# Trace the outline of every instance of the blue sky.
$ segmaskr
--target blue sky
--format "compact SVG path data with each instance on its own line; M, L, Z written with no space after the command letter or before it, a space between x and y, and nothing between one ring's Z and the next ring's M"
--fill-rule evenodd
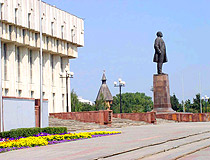
M184 84L184 99L192 99L199 90L199 73L201 76L202 96L206 94L210 96L210 31L210 12L209 8L210 4L210 0L177 0L175 1L161 0L72 0L44 0L48 3L77 16L85 19L85 46L79 49L79 58L70 61L71 65L71 71L75 72L75 77L71 81L71 86L80 97L94 101L100 86L103 70L106 70L107 81L109 88L113 95L118 94L118 89L113 87L113 82L118 80L119 77L126 82L126 86L122 92L143 92L152 97L151 87L153 82L153 74L156 73L156 63L152 63L154 52L153 44L156 37L156 32L160 30L163 34L167 49L167 54L169 62L163 66L163 72L169 73L170 93L175 93L180 100L183 100L182 77Z

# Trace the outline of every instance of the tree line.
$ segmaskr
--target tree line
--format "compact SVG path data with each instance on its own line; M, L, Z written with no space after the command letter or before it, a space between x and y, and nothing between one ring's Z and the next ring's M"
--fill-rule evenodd
M198 94L200 93L196 94L195 98L192 99L192 101L189 99L188 99L185 101L181 101L181 104L175 94L174 93L171 97L171 104L173 109L178 112L183 112L183 109L185 109L185 112L198 113L200 113L200 110L202 106L202 111L203 113L208 112L210 112L210 100L207 101L200 99L200 94Z
M149 112L153 110L153 103L152 98L148 96L143 93L135 92L137 93L123 93L121 94L122 100L121 98L122 106L122 112L125 113ZM198 113L200 112L200 94L196 94L195 99L194 97L192 101L189 99L183 102L183 101L179 102L179 100L176 96L174 93L170 98L171 100L172 109L178 112L183 112L183 108L185 108L185 112ZM71 100L72 112L92 111L105 110L107 109L107 105L104 99L102 95L101 100L97 101L94 105L92 105L85 103L80 102L76 93L73 89L71 95ZM113 110L113 113L120 113L120 96L118 93L117 95L113 97L113 102L111 106L111 110ZM203 112L210 112L210 100L207 101L201 100L201 103Z

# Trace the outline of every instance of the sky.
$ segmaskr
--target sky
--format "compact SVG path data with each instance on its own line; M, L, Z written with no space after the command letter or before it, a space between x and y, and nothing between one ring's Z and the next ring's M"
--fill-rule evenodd
M180 101L188 99L192 100L201 89L201 96L205 95L210 96L210 15L210 0L178 0L174 1L162 0L72 0L44 0L48 3L77 16L84 19L85 25L85 46L78 49L78 59L70 59L70 69L76 74L71 81L71 88L80 96L91 101L95 101L98 92L100 87L103 70L106 70L107 84L113 96L119 93L119 89L114 87L113 82L120 78L126 82L126 86L122 89L122 92L140 92L152 97L153 95L150 90L153 84L153 76L156 72L156 63L153 62L154 50L154 42L157 31L162 31L167 50L168 63L163 64L163 72L169 74L170 93L176 95Z

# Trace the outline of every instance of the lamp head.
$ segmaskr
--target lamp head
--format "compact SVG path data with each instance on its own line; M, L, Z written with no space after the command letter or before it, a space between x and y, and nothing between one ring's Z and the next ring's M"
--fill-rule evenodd
M125 81L121 81L120 84L120 85L125 86Z
M73 77L74 76L74 72L69 72L69 75Z
M70 75L70 71L67 71L67 74Z
M59 74L61 78L63 75L63 73L61 72Z
M114 86L118 85L117 84L116 80L114 83Z

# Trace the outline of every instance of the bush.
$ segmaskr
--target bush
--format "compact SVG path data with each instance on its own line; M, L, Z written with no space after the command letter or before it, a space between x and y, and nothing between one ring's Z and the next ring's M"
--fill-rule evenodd
M41 128L35 127L37 128L23 128L13 129L9 131L1 132L0 133L0 137L3 138L12 138L27 137L31 136L36 135L42 132L44 133L55 134L63 133L67 133L67 128L65 127L51 127Z
M67 133L67 128L65 127L45 127L47 128L42 128L42 132L52 134L66 133Z

